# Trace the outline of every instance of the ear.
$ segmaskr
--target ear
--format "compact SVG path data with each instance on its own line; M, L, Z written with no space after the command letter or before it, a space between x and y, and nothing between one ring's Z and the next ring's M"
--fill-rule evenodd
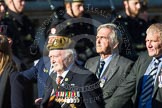
M71 61L72 59L72 55L71 53L68 57L68 61Z
M65 5L66 9L69 9L70 7L70 3L66 3Z
M123 4L125 8L128 8L128 1L123 1Z

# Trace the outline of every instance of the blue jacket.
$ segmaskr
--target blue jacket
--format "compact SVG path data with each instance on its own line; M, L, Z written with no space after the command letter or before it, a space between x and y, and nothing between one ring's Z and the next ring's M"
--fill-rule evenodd
M46 81L49 75L49 73L48 73L50 69L50 59L47 57L41 57L43 58L39 59L38 63L36 65L29 69L20 73L21 76L24 77L25 83L33 81L31 82L37 82L38 88L38 97L42 97L44 92L44 88L46 87Z

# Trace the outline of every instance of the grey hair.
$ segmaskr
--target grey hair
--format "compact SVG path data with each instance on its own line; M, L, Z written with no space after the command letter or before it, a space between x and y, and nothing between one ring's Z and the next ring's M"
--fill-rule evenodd
M153 35L154 34L156 33L160 38L162 43L162 23L154 23L156 24L152 24L146 31L147 35L150 31Z
M122 35L118 27L116 27L118 26L112 23L107 23L105 24L100 25L97 29L97 33L101 28L108 28L112 30L112 32L109 36L110 41L111 45L111 46L118 45L119 49L121 47L122 41Z
M72 57L70 61L74 62L77 56L75 49L65 49L64 59L65 58L69 58L70 55Z

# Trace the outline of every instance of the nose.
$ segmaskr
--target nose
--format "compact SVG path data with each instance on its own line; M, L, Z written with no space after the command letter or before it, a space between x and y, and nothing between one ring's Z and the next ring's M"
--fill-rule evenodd
M99 44L100 42L100 38L97 38L96 40L96 44Z
M55 62L55 61L54 57L51 57L50 60L51 60L51 64L54 64Z
M151 46L152 48L151 41L147 41L146 44L148 48L151 48Z

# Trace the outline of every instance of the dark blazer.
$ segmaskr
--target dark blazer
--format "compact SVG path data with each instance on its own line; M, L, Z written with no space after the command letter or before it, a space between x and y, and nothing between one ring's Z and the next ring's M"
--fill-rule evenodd
M10 96L11 94L10 86L10 82L9 78L11 73L15 71L13 67L13 63L8 63L8 64L5 68L1 76L0 81L0 108L11 108Z
M108 66L106 68L102 76L101 75L101 79L106 76L106 81L102 89L103 90L103 94L104 100L106 104L106 108L108 108L107 105L109 104L109 100L117 88L120 84L126 77L130 71L133 64L133 62L132 61L128 59L118 55L114 55ZM97 72L97 70L99 67L100 56L98 56L93 58L92 58L87 61L85 65L85 69L86 68L95 73ZM107 75L105 74L108 73Z
M74 64L69 72L68 72L61 85L61 87L60 87L56 90L55 86L56 88L55 77L56 77L54 74L54 80L51 79L51 76L47 82L47 88L45 96L41 104L41 108L46 108L47 106L48 101L51 94L52 89L54 88L54 91L71 91L71 87L74 88L72 87L76 88L75 91L80 91L80 99L81 101L79 103L75 104L77 108L104 108L104 104L102 100L102 92L100 88L97 83L98 83L98 80L96 76L91 72L87 70L79 68L79 67L75 65ZM61 104L54 101L53 103L53 107L56 108L61 108ZM64 104L66 105L62 108L70 108L69 105L70 104ZM66 80L67 78L68 80L68 81ZM74 85L76 86L71 86Z
M141 55L136 62L131 71L129 75L128 75L126 79L120 86L114 94L111 99L111 103L109 104L108 108L121 108L122 105L127 102L127 100L131 98L134 94L135 107L137 107L138 103L138 99L141 91L142 78L152 59L152 57L149 57L147 53L146 53L142 55ZM152 97L153 97L152 104L153 105L152 108L162 108L162 88L159 88L158 86L159 82L157 78L155 85ZM160 72L158 76L162 73Z
M11 102L12 108L25 108L25 103L30 100L26 100L29 98L24 98L29 91L25 91L26 89L28 90L29 88L27 87L30 87L25 85L29 85L33 83L37 82L38 93L38 97L43 97L44 92L46 85L46 81L49 75L48 74L50 66L50 62L48 57L42 57L36 65L29 69L25 71L17 73L18 74L14 73L12 74L10 79L11 81L12 86L11 87L11 92L12 90L11 97ZM30 93L29 95L31 95Z

